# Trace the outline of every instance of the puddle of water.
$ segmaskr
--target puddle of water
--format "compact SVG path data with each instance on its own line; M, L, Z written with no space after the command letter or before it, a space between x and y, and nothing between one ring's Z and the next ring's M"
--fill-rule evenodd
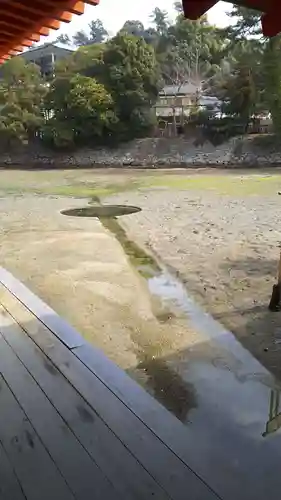
M151 295L157 297L167 309L163 320L169 321L169 311L177 309L184 313L190 325L201 334L198 343L180 353L176 353L167 359L144 357L137 368L145 370L147 377L147 386L158 400L184 423L190 423L186 428L190 465L225 498L229 500L272 500L276 498L276 492L281 490L280 466L281 462L281 428L280 387L272 376L238 341L232 333L227 330L197 305L189 295L183 283L169 272L166 268L127 237L126 233L115 219L107 219L102 222L115 235L134 266L147 281ZM192 410L191 423L188 414ZM202 333L206 340L202 342Z
M61 211L62 215L70 216L75 217L92 217L96 218L105 217L115 217L139 212L142 210L138 207L125 205L92 205L87 207L68 209Z
M147 281L151 295L160 299L166 309L159 321L166 322L170 320L173 310L177 309L184 313L190 325L197 331L201 333L199 342L181 353L176 353L167 359L152 355L145 348L136 371L144 371L146 376L146 384L156 398L182 421L188 423L188 412L193 409L191 423L186 428L187 446L189 451L189 464L224 498L231 500L275 500L277 492L281 490L281 434L279 430L281 426L280 387L269 373L237 340L232 333L228 331L192 300L182 282L174 276L161 264L129 238L115 217L99 217L104 226L113 233L123 248L130 262ZM206 340L202 343L202 333Z
M143 358L140 363L136 368L136 372L140 370L145 372L147 376L146 381L146 388L150 389L155 398L164 405L167 409L173 413L182 421L188 422L188 412L196 406L196 401L195 392L193 386L183 379L165 360L152 356L149 352L149 346L144 352L139 358ZM129 260L132 265L148 282L158 276L160 276L162 271L160 266L156 260L133 241L129 239L126 232L118 222L116 218L100 218L103 225L114 234L116 238L121 245ZM156 317L160 323L166 323L174 317L174 313L169 309L157 312Z
M159 275L161 272L161 268L158 264L154 258L137 245L134 241L129 239L126 232L115 217L111 218L107 218L101 217L100 220L106 229L107 229L113 234L114 234L119 243L120 243L130 262L133 266L144 278L148 279L155 276Z
M151 388L155 398L160 402L180 420L185 423L188 418L188 412L197 406L194 387L183 380L181 376L163 360L155 358L151 359L147 358L136 367L147 374L147 385Z
M163 300L165 304L172 304L186 314L191 325L206 336L206 343L193 346L180 356L186 360L186 367L182 362L180 376L194 388L196 396L196 405L192 414L192 425L187 428L189 445L193 450L190 463L220 494L224 498L231 500L254 500L275 499L277 491L281 489L280 467L281 463L281 397L280 385L274 378L237 340L232 333L228 331L195 303L189 295L184 285L164 268L161 273L148 280L150 292Z
M150 389L155 398L182 421L187 421L187 417L188 411L196 406L195 393L191 385L184 381L177 372L170 367L164 360L154 357L149 351L148 345L139 357L141 360L139 364L131 375L136 375L138 371L144 371L146 375L146 388ZM65 210L61 212L63 215L83 217L98 217L103 226L112 233L121 245L131 264L147 281L161 274L161 268L155 259L141 248L134 241L129 239L126 232L118 222L117 216L139 212L141 209L137 207L119 205L119 206L102 205L98 197L94 196L90 201L88 207ZM171 320L174 314L169 310L157 311L156 317L160 323L165 323Z

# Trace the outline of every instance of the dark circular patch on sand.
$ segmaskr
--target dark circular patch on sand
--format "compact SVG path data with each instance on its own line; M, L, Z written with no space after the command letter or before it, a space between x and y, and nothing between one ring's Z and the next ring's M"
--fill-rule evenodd
M141 211L141 208L135 206L117 205L105 205L101 206L89 206L81 208L77 208L62 210L61 212L63 215L77 217L94 217L98 218L103 217L115 217L130 214L136 213Z

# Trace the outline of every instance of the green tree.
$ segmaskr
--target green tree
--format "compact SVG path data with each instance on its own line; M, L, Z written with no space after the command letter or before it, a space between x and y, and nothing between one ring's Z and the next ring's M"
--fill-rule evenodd
M272 116L275 132L281 135L281 39L280 35L267 40L264 55L264 67L266 87L265 98Z
M158 7L156 7L153 11L150 16L151 21L158 35L161 36L166 35L169 27L168 14L166 11L162 10Z
M146 29L144 27L143 23L137 20L127 20L124 24L120 31L120 33L131 35L133 35L137 37L142 37L148 44L157 45L158 35L155 29L151 27Z
M145 29L143 23L137 20L127 20L124 24L120 31L122 33L132 35L139 37L144 37L145 33Z
M160 85L160 74L153 47L147 44L143 38L138 38L132 35L128 35L120 33L106 44L106 48L104 52L102 62L96 67L96 73L112 96L115 103L115 107L119 122L118 127L120 136L127 138L138 136L147 132L153 123L153 113L151 113L151 108L156 101Z
M93 44L97 43L98 44L102 43L107 39L108 35L108 33L100 19L96 19L98 20L91 21L89 25L90 35L90 43Z
M39 131L44 122L44 109L43 107L44 97L47 91L46 85L40 74L40 69L34 64L27 63L22 57L13 58L3 65L2 72L2 78L0 86L0 136L3 144L10 144L16 142L21 142L34 138Z
M46 108L49 110L51 118L47 121L44 133L46 138L57 147L101 143L104 137L111 135L113 129L117 124L117 118L114 111L114 103L112 98L103 85L99 83L92 78L77 74L69 78L67 76L55 78L46 99Z
M153 47L145 42L144 38L120 32L118 35L105 44L96 44L82 47L68 59L57 64L56 74L61 77L65 85L77 72L103 85L107 92L113 99L115 115L119 125L115 127L112 121L111 138L118 140L125 140L146 134L154 124L155 114L151 109L156 100L160 86L160 74ZM62 96L68 93L67 88L62 88Z
M246 129L250 120L266 110L265 93L265 83L263 61L263 45L259 40L249 39L249 40L237 42L233 51L231 61L228 66L222 65L221 71L216 73L209 84L210 86L209 92L217 96L227 104L224 107L224 111L232 115L239 116Z
M257 107L262 106L264 110L268 109L271 114L275 131L276 133L281 134L281 65L281 47L280 36L267 40L261 36L261 32L260 13L254 10L248 9L241 7L234 7L230 15L235 20L235 24L227 30L227 34L229 41L226 49L231 57L237 60L237 47L244 45L245 36L252 47L259 46L259 54L257 57L257 51L248 52L248 59L245 63L251 71L252 78L252 82L255 86L255 98Z
M88 34L85 31L81 30L77 32L76 32L72 40L73 40L73 44L77 46L82 46L86 45L90 43L90 38Z
M102 60L104 49L105 51L106 44L99 44L95 43L80 47L77 50L67 57L58 61L55 67L55 75L73 75L77 73L83 73L87 76L90 76L95 73L93 68L96 68Z
M240 40L245 40L245 38L260 36L262 33L260 18L261 20L261 13L256 10L244 7L238 6L234 6L228 15L232 19L236 21L233 25L226 29L226 33L231 39L235 41Z
M208 23L207 18L203 16L200 20L194 22L184 19L183 15L179 13L175 23L168 28L167 35L163 36L158 44L157 51L158 59L161 65L163 76L167 83L176 80L180 70L183 80L192 80L199 83L208 76L213 66L220 64L220 59L218 56L222 43L222 39L219 31Z
M71 40L69 36L66 34L60 34L56 39L54 43L61 43L66 45L70 45L71 44Z
M95 44L95 43L99 44L105 41L108 36L108 33L100 19L96 19L98 20L91 21L88 26L88 32L81 30L76 33L73 37L73 41L74 45L79 46L84 46L90 44Z

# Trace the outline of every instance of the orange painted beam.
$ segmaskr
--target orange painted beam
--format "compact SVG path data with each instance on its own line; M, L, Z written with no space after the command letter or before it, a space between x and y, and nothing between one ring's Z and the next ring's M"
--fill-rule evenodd
M70 0L1 0L0 5L0 63L7 59L11 55L16 53L21 50L23 46L30 47L34 41L39 41L40 36L48 36L51 30L56 30L60 28L62 22L67 23L71 21L73 15L80 15L84 13L85 8L85 4L94 5L98 4L100 0L88 0L84 1Z

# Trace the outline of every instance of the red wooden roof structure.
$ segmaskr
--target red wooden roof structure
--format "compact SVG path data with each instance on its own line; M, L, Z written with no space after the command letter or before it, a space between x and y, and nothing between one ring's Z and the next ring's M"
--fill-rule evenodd
M73 14L80 15L84 13L85 4L97 5L100 0L86 0L82 1L72 0L0 0L0 64L10 57L22 51L26 47L30 47L35 42L39 41L41 36L48 36L51 30L58 30L62 21L68 23L71 21Z
M22 51L24 47L28 47L39 40L42 35L47 36L52 29L59 29L61 22L70 22L73 14L81 14L84 12L85 4L97 5L100 0L87 0L83 1L71 0L0 0L0 63L3 62L11 56ZM266 36L275 36L281 29L281 0L236 0L234 3L259 10L264 13L262 19L263 31ZM196 19L202 15L218 2L215 0L182 0L185 16L191 19Z
M261 18L264 35L271 37L277 35L281 30L281 0L225 0L227 1L242 6L261 11L263 14ZM200 17L204 14L217 3L217 0L182 0L185 17L191 19L196 19Z

